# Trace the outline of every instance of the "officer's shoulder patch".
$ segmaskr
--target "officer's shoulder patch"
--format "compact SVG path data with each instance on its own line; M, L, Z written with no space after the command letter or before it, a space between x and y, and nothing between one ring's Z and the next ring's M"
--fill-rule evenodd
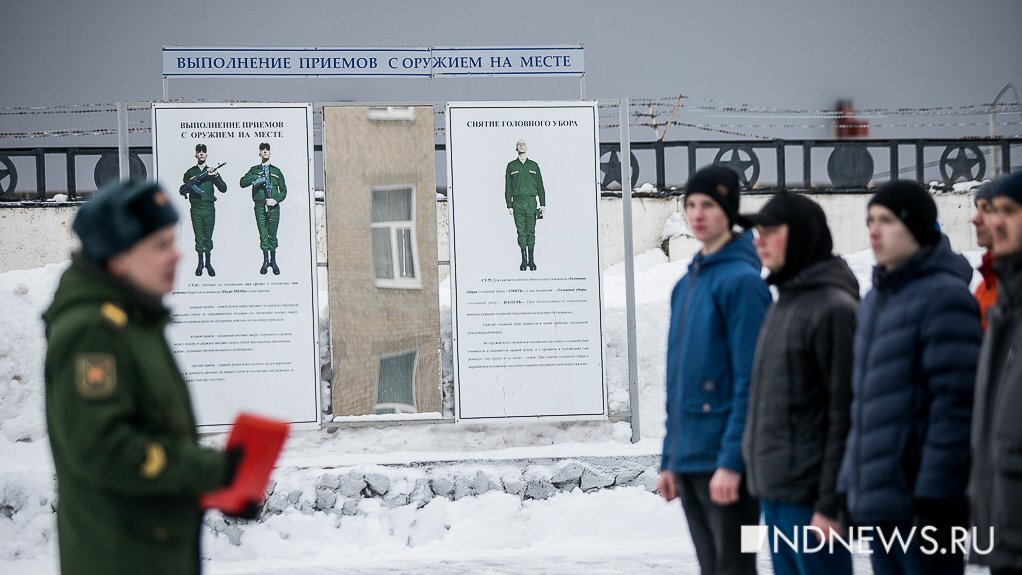
M139 469L139 474L146 479L152 479L160 475L166 467L167 463L167 457L165 449L160 443L154 442L149 442L145 448L145 458Z
M118 328L122 328L126 326L128 319L127 314L123 308L111 302L106 302L101 305L100 311L103 318L110 324Z
M111 354L101 353L80 353L75 358L75 387L80 396L89 400L101 400L110 397L116 388L117 380L115 359Z

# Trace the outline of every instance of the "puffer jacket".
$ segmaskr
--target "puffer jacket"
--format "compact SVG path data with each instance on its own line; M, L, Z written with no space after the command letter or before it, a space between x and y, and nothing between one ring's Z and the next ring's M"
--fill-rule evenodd
M668 340L666 394L667 415L661 469L681 473L707 473L722 467L740 473L745 470L741 452L741 441L748 405L748 384L757 337L765 312L771 301L769 290L760 276L761 265L753 247L751 231L737 236L717 252L708 256L699 253L693 259L686 274L675 286L671 299L671 317Z
M938 502L942 510L964 509L974 382L981 335L977 302L967 290L973 271L963 256L952 252L946 235L937 244L920 250L909 261L890 273L879 266L874 269L873 288L865 297L858 311L854 350L852 423L839 478L839 491L847 494L848 511L853 522L860 524L910 521L922 503Z
M750 386L749 412L743 439L743 449L750 493L758 498L813 505L816 511L835 519L841 506L835 488L850 423L852 348L859 292L857 279L841 257L832 257L812 265L779 286L779 299L768 311L760 332Z
M978 562L996 568L1022 569L1022 418L1019 414L1019 407L1022 403L1022 287L1022 255L996 263L995 267L999 275L997 304L989 310L987 330L981 353L976 383L976 394L972 432L972 466L969 490L973 526L977 527L975 549L992 551L988 554L972 554ZM993 541L988 540L991 528L994 534Z

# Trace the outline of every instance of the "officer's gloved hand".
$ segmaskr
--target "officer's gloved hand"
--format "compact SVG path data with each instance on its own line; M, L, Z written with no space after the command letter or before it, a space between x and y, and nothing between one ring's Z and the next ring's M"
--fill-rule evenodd
M223 512L226 516L240 519L251 520L258 518L264 502L255 502L251 501L246 503L238 513L233 513Z
M539 209L540 213L544 214L545 216L546 206L539 206Z
M509 215L514 215L514 211L513 208L508 208L508 211Z
M253 186L255 186L263 184L267 181L264 177L260 177L253 181Z
M270 198L266 200L266 205L270 207L272 207L276 206L278 202L274 199Z
M226 450L227 466L227 479L225 484L228 485L233 484L235 476L244 457L244 449L241 447L231 447Z

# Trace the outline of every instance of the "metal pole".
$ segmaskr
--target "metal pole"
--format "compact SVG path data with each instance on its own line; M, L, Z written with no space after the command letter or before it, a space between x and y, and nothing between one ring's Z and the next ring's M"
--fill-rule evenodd
M585 78L584 74L579 77L580 100L585 100L586 85L585 84Z
M163 94L163 101L167 101L169 99L168 94L169 96L169 85L168 78L164 75L162 80Z
M631 419L631 443L637 443L640 438L640 418L637 359L635 299L631 193L631 163L629 123L629 101L626 97L619 102L621 178L623 210L624 250L626 302L626 327L627 339L629 400Z
M130 175L128 141L127 114L127 103L122 101L117 103L117 122L118 144L119 170L119 179L122 181L129 179Z

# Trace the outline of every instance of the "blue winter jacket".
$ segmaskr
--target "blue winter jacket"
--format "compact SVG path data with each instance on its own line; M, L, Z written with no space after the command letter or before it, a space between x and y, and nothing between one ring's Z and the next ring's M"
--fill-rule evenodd
M981 337L978 306L968 290L973 271L963 256L952 252L946 235L935 247L923 249L892 273L878 267L874 269L874 286L859 306L854 346L852 421L838 483L838 491L846 494L850 517L857 524L910 521L919 512L920 502L951 510L964 508L974 384Z
M761 264L753 248L751 231L737 236L716 253L705 257L701 252L694 257L685 276L675 286L671 299L671 317L668 340L666 392L667 398L667 415L661 469L684 473L707 473L722 467L740 473L744 473L741 445L748 404L748 387L757 337L764 315L771 301L769 290L760 275Z

